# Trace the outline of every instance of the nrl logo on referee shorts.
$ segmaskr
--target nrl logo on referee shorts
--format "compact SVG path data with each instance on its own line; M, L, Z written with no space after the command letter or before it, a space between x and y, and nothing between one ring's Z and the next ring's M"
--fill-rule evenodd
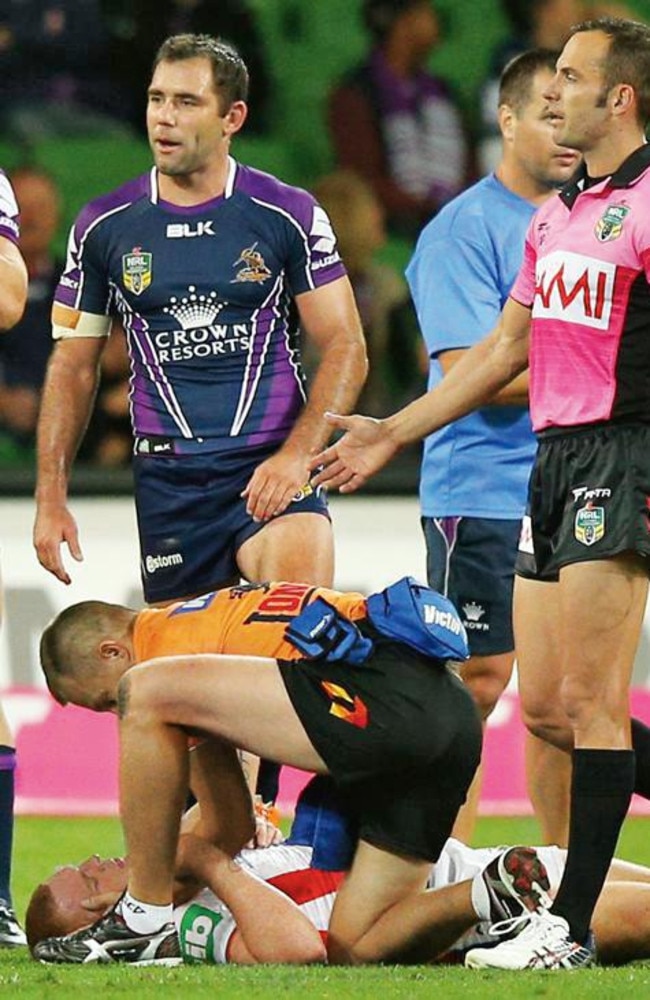
M574 534L577 541L587 546L590 546L602 539L605 533L605 511L603 507L594 507L590 502L576 512L574 527Z

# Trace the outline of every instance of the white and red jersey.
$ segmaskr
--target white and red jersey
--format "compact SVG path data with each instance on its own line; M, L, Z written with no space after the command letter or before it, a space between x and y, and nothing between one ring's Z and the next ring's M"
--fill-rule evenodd
M532 309L530 353L530 411L535 431L602 422L650 423L650 155L650 144L633 153L612 176L586 187L584 175L547 202L536 212L528 231L523 265L510 295L514 300Z
M243 850L236 859L248 873L265 881L293 900L325 939L337 890L345 876L345 872L328 872L311 868L312 847L280 844L265 849ZM229 908L207 887L185 905L175 908L174 915L183 957L187 961L223 964L228 962L229 943L237 927L234 917Z
M242 851L236 859L249 873L267 882L293 900L313 924L325 941L337 891L344 877L345 872L329 872L311 868L312 847L282 844L263 849ZM188 903L175 908L174 915L183 956L186 961L223 964L229 961L229 945L237 926L232 912L210 889L203 889ZM450 838L446 843L428 881L429 888L437 889L471 879L505 848L497 847L474 849ZM487 925L477 924L464 934L444 958L449 961L461 961L465 951L487 940ZM565 853L556 847L536 847L548 872L553 892L558 886L563 872Z

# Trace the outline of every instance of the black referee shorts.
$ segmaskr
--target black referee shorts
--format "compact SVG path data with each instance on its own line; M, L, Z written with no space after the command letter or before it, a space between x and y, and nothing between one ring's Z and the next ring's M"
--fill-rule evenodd
M636 552L645 557L650 555L650 428L643 425L620 425L612 424L581 428L541 438L530 482L529 499L530 520L522 531L516 568L517 574L528 578L551 581L557 580L561 567L575 563L607 559L628 551Z

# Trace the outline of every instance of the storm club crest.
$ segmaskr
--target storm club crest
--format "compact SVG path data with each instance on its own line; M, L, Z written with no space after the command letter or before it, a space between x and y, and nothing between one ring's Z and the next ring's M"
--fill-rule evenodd
M261 283L271 277L271 272L267 266L260 252L256 249L257 242L250 247L243 250L233 266L240 267L231 283L248 282Z
M140 295L150 286L152 279L152 253L143 251L141 247L134 247L131 252L122 256L122 275L125 288L135 295Z
M600 242L608 242L616 239L621 235L623 223L630 209L627 205L611 205L606 208L604 215L597 222L595 228L595 235Z

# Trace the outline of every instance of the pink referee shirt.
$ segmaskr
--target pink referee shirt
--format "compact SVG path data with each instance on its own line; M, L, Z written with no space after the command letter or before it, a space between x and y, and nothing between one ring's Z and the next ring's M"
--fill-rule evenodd
M533 218L527 234L523 264L510 296L532 310L530 352L530 409L534 431L602 422L650 423L650 144L632 153L615 174L586 188L584 173L543 205Z

